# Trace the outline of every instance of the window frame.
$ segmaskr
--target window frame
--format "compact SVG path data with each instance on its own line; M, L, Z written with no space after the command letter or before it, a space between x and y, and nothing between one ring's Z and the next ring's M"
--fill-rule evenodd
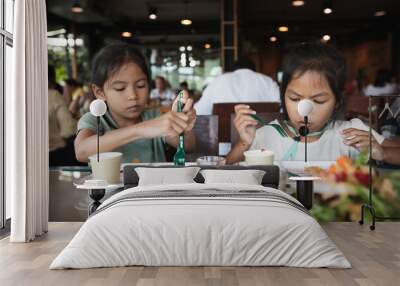
M0 127L0 229L7 230L5 227L9 228L9 223L6 224L6 200L5 177L5 125L5 93L6 89L5 85L6 65L6 59L8 55L6 55L6 46L13 48L13 34L7 31L5 25L6 25L5 4L6 6L5 0L0 0L0 68L0 120L1 118ZM15 0L12 0L13 10L14 15L15 13Z

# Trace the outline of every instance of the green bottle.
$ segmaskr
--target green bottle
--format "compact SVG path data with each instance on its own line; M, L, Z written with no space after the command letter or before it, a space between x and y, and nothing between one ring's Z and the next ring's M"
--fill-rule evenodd
M176 152L174 156L174 165L177 166L185 166L185 159L184 140L184 136L185 135L181 134L179 136L179 144ZM183 106L182 100L183 96L183 92L181 91L178 95L178 112L182 112Z

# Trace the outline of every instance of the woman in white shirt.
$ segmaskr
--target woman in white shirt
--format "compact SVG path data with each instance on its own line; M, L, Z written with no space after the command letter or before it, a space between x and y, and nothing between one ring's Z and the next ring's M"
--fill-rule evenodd
M344 155L355 158L368 140L368 136L358 131L369 129L360 120L342 121L338 120L344 105L343 91L346 67L344 58L333 48L323 44L304 43L295 47L286 57L283 64L283 77L281 89L281 98L282 106L286 120L272 122L277 124L288 136L284 137L278 131L276 126L264 126L256 130L257 122L249 115L256 114L249 106L239 105L235 106L236 117L234 123L240 137L239 141L227 156L227 163L233 163L243 160L243 153L250 149L268 149L274 151L276 160L304 160L304 137L298 135L298 129L304 125L304 118L298 114L297 107L299 101L303 99L311 100L315 106L309 117L308 160L334 160L338 157ZM382 144L384 137L374 132L374 144Z

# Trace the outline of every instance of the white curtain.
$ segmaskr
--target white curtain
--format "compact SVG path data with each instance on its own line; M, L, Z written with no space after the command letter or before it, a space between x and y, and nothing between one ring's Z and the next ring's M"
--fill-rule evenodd
M48 231L48 225L48 110L47 39L47 29L45 0L19 0L15 2L14 35L14 45L13 49L14 67L12 78L12 94L6 100L6 162L7 166L6 177L6 187L11 188L11 233L10 242L28 242Z

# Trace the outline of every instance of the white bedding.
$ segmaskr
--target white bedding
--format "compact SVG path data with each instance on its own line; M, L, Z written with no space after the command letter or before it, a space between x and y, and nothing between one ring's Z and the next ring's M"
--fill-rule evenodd
M280 266L350 268L350 264L316 221L308 214L288 203L273 199L237 197L200 197L146 198L117 201L123 197L146 194L136 192L147 192L177 190L205 193L212 189L219 191L262 191L273 198L280 196L292 202L299 204L294 198L278 190L261 186L230 184L182 184L176 185L137 187L123 191L106 200L99 208L98 212L87 220L69 244L51 264L50 269L108 267L134 265L157 266Z

